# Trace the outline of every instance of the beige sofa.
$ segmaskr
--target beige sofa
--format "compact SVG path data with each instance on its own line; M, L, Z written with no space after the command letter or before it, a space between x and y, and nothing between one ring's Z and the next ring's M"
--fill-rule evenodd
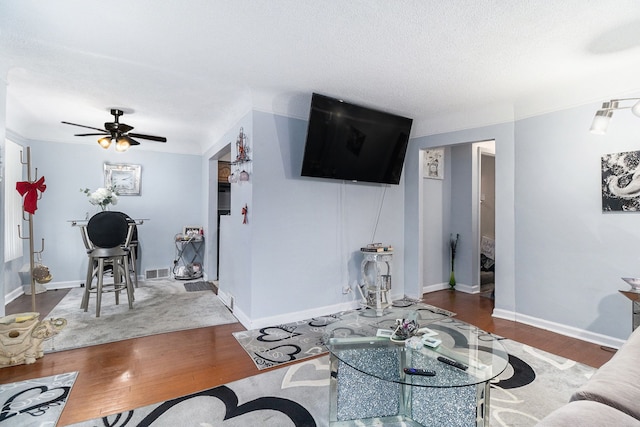
M582 386L575 391L568 404L551 413L538 424L539 427L564 427L579 426L618 427L633 426L640 427L640 327L631 334L629 338L610 360L606 363Z

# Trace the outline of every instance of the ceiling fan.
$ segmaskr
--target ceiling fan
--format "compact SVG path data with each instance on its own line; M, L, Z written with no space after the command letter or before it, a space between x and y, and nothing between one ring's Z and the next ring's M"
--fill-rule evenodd
M75 136L104 136L98 139L98 144L107 150L113 141L114 142L116 151L126 151L130 146L139 145L141 143L132 138L145 139L164 143L168 140L164 137L134 133L129 132L134 129L132 126L119 122L119 117L125 113L121 109L114 109L109 110L114 117L114 122L104 122L104 129L62 121L63 124L72 125L95 130L101 133L91 133L75 134Z

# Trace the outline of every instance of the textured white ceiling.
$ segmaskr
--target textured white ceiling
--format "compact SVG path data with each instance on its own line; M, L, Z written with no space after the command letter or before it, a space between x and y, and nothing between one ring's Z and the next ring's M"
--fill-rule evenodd
M72 136L83 129L61 124L62 120L99 127L111 118L107 109L118 106L133 112L120 120L135 127L135 132L166 136L169 143L143 142L144 148L201 153L250 108L306 119L312 92L318 92L414 118L413 137L501 122L606 99L640 90L640 3L636 0L422 0L411 1L367 0L320 1L302 0L191 0L179 2L168 0L48 0L0 1L0 65L8 74L7 129L25 138L76 143L94 143L93 139Z

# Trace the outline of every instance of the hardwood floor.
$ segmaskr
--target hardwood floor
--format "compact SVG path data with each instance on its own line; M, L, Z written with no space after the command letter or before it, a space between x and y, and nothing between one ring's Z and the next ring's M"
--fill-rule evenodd
M62 426L147 405L220 385L259 373L251 359L232 336L233 332L245 330L239 323L157 335L84 348L46 354L34 364L0 368L0 384L74 371L80 372L72 390L59 423ZM425 302L457 313L457 318L499 335L560 355L597 368L610 359L613 353L595 345L515 322L492 318L493 300L479 296L445 290L424 295ZM43 319L64 295L65 291L49 291L38 295L38 308ZM6 306L7 315L31 310L31 296L24 296Z

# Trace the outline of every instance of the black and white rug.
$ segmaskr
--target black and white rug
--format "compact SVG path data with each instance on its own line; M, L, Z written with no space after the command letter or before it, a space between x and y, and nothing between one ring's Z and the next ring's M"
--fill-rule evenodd
M264 427L326 427L329 423L329 356L323 356L265 372L255 376L201 392L99 419L78 423L73 427L143 427L173 427L177 425L231 427L259 426ZM571 393L594 373L595 369L508 339L501 339L509 354L509 367L493 382L490 398L490 425L496 427L526 427L533 426L546 415L568 402Z
M0 426L21 427L49 427L56 426L75 380L78 372L71 372L47 377L0 385Z
M351 311L346 311L338 313L290 323L271 326L258 329L232 333L238 342L249 355L260 370L297 361L327 353L327 349L323 343L323 335L327 326L340 319L342 315ZM427 304L415 304L421 327L433 322L448 317L455 316L455 313Z

